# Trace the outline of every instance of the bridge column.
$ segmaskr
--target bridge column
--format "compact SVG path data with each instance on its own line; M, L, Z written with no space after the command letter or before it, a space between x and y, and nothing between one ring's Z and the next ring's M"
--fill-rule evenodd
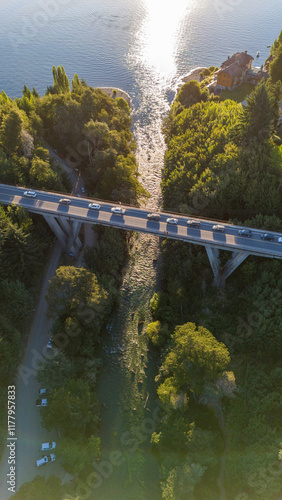
M71 232L69 235L68 244L68 248L72 250L74 254L78 252L82 246L82 243L78 237L79 232L82 224L81 221L73 221L71 227Z
M220 276L220 264L219 253L219 249L210 245L206 245L205 247L214 276L214 282L216 286L219 282Z
M43 216L46 221L51 229L55 234L57 238L61 243L64 249L67 247L67 239L66 235L59 224L54 216L50 215L43 214Z
M222 275L222 279L225 281L230 274L250 255L248 252L240 251L236 251L232 252L232 258L227 261L223 269Z
M68 221L66 217L59 216L58 218L57 216L57 221L60 226L67 236L69 236L70 235L72 230L71 228L71 224L69 220Z

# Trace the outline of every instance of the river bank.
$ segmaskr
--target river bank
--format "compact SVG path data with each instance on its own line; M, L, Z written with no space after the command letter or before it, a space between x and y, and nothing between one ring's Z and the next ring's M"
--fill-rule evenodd
M120 97L124 99L131 108L131 99L128 93L121 89L114 87L98 87L109 96L112 97Z
M175 89L177 94L178 90L179 92L180 87L189 81L196 80L194 81L201 82L201 80L202 80L200 75L203 70L208 68L206 67L196 67L186 74L182 76L177 80Z

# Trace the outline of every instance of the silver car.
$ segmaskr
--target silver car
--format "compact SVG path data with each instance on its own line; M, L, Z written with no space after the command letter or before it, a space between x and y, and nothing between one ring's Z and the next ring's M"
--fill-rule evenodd
M37 467L40 467L48 463L55 461L56 457L56 455L54 454L50 454L45 456L40 459L39 458L36 462Z
M99 204L95 203L90 203L88 206L89 209L99 210L101 208Z
M35 191L27 190L29 191L25 191L23 194L25 197L34 198L38 195L37 194Z
M111 210L112 213L122 215L125 213L125 209L124 209L120 207L112 207Z
M42 443L41 446L40 451L48 451L56 448L56 442L45 442L47 443Z
M176 225L178 224L178 219L174 218L169 218L165 221L168 223Z
M221 232L225 232L225 226L216 224L216 226L215 224L212 228L213 231Z

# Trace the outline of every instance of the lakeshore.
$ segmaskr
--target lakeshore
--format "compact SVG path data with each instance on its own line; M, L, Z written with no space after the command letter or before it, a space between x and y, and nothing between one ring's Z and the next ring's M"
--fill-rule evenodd
M113 97L113 92L116 91L116 97L120 97L124 99L131 108L131 99L128 93L121 89L114 87L99 87L102 91L106 93L108 96Z

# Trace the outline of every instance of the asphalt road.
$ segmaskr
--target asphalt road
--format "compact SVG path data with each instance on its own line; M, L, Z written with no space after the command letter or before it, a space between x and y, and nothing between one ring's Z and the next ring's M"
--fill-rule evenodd
M109 202L105 202L74 196L67 196L63 194L46 192L37 190L37 198L27 198L23 196L25 188L0 184L0 203L7 204L15 203L20 205L32 212L53 215L57 217L65 217L71 220L79 220L86 223L93 224L97 223L110 226L154 234L158 236L177 239L201 245L209 245L219 248L234 251L245 251L255 255L278 258L282 258L282 244L277 241L281 234L273 232L274 242L261 240L261 235L267 231L251 228L253 237L247 238L238 235L238 230L243 227L229 224L225 224L225 233L219 233L211 230L216 221L201 219L201 228L191 228L187 226L188 217L178 216L178 225L166 223L168 217L176 217L172 214L162 213L159 222L147 219L148 210L124 206L125 210L125 215L112 214L111 209L114 205ZM101 205L101 209L97 211L88 208L89 203L96 201ZM63 205L58 202L62 197L71 199L71 205Z
M36 460L45 454L40 451L41 443L45 442L54 441L58 442L58 435L56 431L49 432L41 428L41 422L40 409L36 408L35 404L40 386L36 380L35 375L38 364L38 360L43 360L51 354L46 348L48 337L48 333L50 325L46 318L47 305L45 300L45 296L50 278L54 275L59 262L62 249L59 243L56 243L52 253L46 273L38 302L35 311L27 347L17 375L16 381L11 381L11 385L15 384L16 390L16 467L16 482L17 488L23 483L32 480L37 474L47 476L55 474L62 478L65 476L65 472L58 461L44 466L40 468L36 468ZM13 493L8 491L7 476L10 467L8 464L9 453L7 447L0 466L0 500L7 500Z

